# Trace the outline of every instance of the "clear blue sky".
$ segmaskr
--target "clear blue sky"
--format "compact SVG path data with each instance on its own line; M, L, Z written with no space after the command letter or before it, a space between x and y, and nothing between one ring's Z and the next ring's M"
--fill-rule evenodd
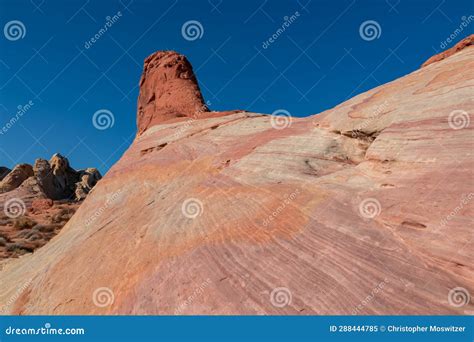
M133 139L136 129L136 103L143 59L156 50L172 49L187 55L194 67L205 99L210 101L212 110L243 109L255 112L270 113L278 109L288 110L293 116L308 116L332 107L352 96L416 70L425 60L440 50L443 43L474 11L472 1L415 0L329 1L307 0L292 1L144 0L61 1L57 0L0 0L0 129L16 115L17 107L33 100L33 105L19 120L0 135L0 164L10 167L19 162L33 163L37 157L48 158L56 151L66 155L76 169L95 165L104 173L117 161ZM102 108L114 113L114 126L104 130L97 130L92 123L93 114ZM185 40L181 31L183 24L194 19L203 26L202 36L195 40ZM361 24L369 20L376 21L381 28L374 40L363 40L359 31ZM85 49L85 43L107 24L106 17L115 15L119 10L122 14L93 45ZM283 24L286 19L298 11L300 15L265 50L262 46ZM12 32L5 34L4 26L16 19L24 25L19 36ZM454 40L459 40L473 32L474 22L470 22Z

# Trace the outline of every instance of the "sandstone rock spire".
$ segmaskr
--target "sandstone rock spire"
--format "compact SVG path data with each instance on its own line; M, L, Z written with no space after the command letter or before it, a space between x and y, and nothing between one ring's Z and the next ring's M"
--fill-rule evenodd
M140 94L138 100L138 112L137 119L138 133L140 134L153 125L172 119L182 117L191 117L198 116L200 113L209 111L204 101L191 65L185 56L173 51L159 51L146 58L142 75L140 82Z

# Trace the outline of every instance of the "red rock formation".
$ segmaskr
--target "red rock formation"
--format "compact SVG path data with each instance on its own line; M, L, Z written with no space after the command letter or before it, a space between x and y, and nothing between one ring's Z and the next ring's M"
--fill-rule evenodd
M121 159L99 183L57 237L33 254L8 263L0 274L0 304L5 303L4 312L18 314L284 314L473 314L473 302L460 303L451 293L456 288L474 295L474 242L472 238L473 196L473 130L474 48L470 46L428 67L359 95L330 110L312 117L278 121L271 116L241 112L226 116L176 122L167 119L179 116L192 117L202 101L188 64L173 53L157 53L148 59L139 102L139 135ZM29 281L30 286L18 296L18 285ZM103 291L108 300L98 303L97 292ZM162 93L164 88L184 91L176 94Z
M228 111L220 112L210 111L201 94L197 80L195 76L191 65L185 56L173 51L159 51L146 58L144 65L144 69L140 81L140 92L138 100L137 126L139 135L152 126L166 122L169 123L182 121L187 118L193 120L206 118L219 117L243 111Z
M138 100L138 116L137 120L138 132L141 133L151 126L174 118L187 117L194 117L201 113L209 111L202 96L196 79L191 66L186 57L173 51L159 51L148 57L145 61L143 73L140 82L140 94Z
M422 68L436 62L440 61L464 49L465 48L474 44L474 34L467 37L459 42L453 47L429 58L427 61L422 64Z

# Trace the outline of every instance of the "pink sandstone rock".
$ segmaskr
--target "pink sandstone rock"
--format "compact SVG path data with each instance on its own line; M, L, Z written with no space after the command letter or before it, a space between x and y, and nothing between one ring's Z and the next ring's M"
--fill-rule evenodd
M359 95L330 110L308 118L294 118L281 129L275 129L275 117L243 112L197 120L191 119L203 102L188 64L175 53L155 53L146 61L139 102L138 124L140 134L120 160L101 181L57 237L33 254L8 263L0 274L0 304L15 298L5 312L16 314L245 314L321 315L340 314L473 314L473 301L453 306L452 290L461 288L474 296L473 184L474 47L466 45L462 50L406 76ZM18 296L14 297L19 285L29 281L29 286ZM185 115L182 121L166 120Z

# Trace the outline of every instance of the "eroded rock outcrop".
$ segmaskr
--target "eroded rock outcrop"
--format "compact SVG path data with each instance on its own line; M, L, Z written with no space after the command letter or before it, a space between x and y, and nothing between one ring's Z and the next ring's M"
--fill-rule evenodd
M33 167L27 164L21 164L15 167L12 171L8 172L0 183L0 229L0 259L15 257L31 252L42 246L60 231L60 230L72 216L79 206L101 177L97 169L90 169L76 171L70 167L68 159L56 153L49 161L42 159L37 159Z
M5 175L3 179L0 183L0 194L11 191L17 188L28 178L33 176L33 168L28 164L20 164L15 167L12 171Z
M85 170L81 170L79 173L79 181L75 185L75 198L79 200L85 199L88 194L101 178L100 172L95 168L88 168Z
M28 178L33 177L29 184L34 183L41 188L41 190L47 198L55 200L67 199L72 200L83 200L86 196L101 178L100 172L95 167L77 171L70 167L68 159L59 154L55 154L49 161L42 159L37 159L33 167L27 164L21 164L17 166L10 172L6 172L4 178L0 184L0 193L9 192L21 186Z
M174 118L187 117L193 117L202 113L209 111L202 96L195 76L193 72L192 67L186 57L173 51L160 51L151 55L145 60L143 73L140 82L140 94L138 100L138 109L137 124L139 133L143 132L149 127Z
M147 59L139 103L139 134L132 145L83 203L74 217L54 240L33 254L11 263L0 273L0 303L6 303L15 295L19 284L32 281L27 291L15 297L5 312L16 314L316 314L473 314L474 306L470 300L453 306L452 289L474 294L474 242L472 238L473 196L473 138L474 46L466 47L428 67L354 97L332 109L311 117L279 120L267 115L241 112L191 121L162 120L181 115L191 117L203 98L187 90L179 94L180 84L196 84L187 64L174 53L157 53ZM105 287L111 300L107 306L96 306L92 296ZM170 79L177 84L173 94L153 93L156 86L166 84ZM185 99L182 104L156 105L163 98ZM170 67L161 64L172 55Z

